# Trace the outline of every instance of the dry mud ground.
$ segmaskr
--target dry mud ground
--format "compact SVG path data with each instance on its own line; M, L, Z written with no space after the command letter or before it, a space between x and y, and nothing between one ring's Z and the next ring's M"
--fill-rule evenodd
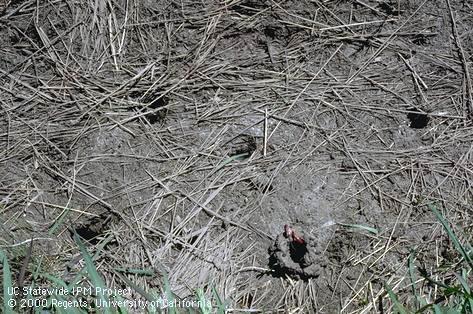
M472 89L471 85L473 5L468 1L371 0L335 1L152 1L148 0L32 1L1 1L0 32L0 247L8 256L15 284L48 286L52 283L39 274L50 274L70 283L84 266L84 258L72 236L75 230L84 240L107 287L130 287L129 282L162 296L166 276L176 297L191 301L199 288L215 307L219 295L229 311L245 310L287 313L390 313L394 308L384 286L390 286L404 305L415 307L407 260L410 255L417 278L416 293L429 302L449 303L419 273L426 273L440 281L453 274L441 272L460 260L428 205L435 204L465 243L470 240L472 221ZM144 299L135 288L124 299ZM80 285L90 284L82 275ZM146 270L146 274L123 270Z

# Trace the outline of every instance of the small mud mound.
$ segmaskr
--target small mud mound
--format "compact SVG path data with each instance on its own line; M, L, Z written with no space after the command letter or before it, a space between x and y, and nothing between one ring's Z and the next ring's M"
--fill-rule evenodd
M275 276L282 277L288 276L292 278L306 280L310 278L315 278L319 276L321 268L322 260L314 238L306 236L297 236L293 230L286 226L285 232L277 237L274 243L269 249L269 267L275 271Z

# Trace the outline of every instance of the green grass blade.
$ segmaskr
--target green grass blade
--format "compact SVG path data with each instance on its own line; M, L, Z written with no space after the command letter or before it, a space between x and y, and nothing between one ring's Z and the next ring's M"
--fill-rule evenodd
M429 207L434 213L444 228L448 235L450 239L453 243L456 249L461 255L468 264L471 269L473 270L473 262L471 258L467 253L465 249L461 244L451 228L450 228L449 224L440 212L437 210L435 206L431 205L429 205Z
M154 296L148 293L142 288L126 277L117 272L115 272L116 275L130 287L134 289L137 293L143 296L146 300L150 302L154 302L155 300ZM148 313L154 313L155 311L154 309L150 308L148 308Z
M415 250L411 250L411 252L408 258L408 263L409 277L411 284L412 289L412 293L415 297L415 309L419 309L420 305L420 297L417 293L416 284L417 278L415 272L414 260L415 254Z
M397 297L391 289L387 284L385 284L385 288L388 293L389 297L393 303L396 313L403 314L409 314L408 310L398 301Z
M212 309L211 302L208 300L206 298L202 289L200 287L196 292L198 303L202 314L210 314L212 313Z
M168 280L167 274L164 274L164 285L166 297L169 304L175 304L174 297L174 295L171 289L170 284ZM167 310L170 311L167 313L172 314L176 314L176 310L175 307L171 307Z
M104 241L99 244L93 256L92 260L94 260L98 258L101 252L108 243L112 240L113 236L109 235ZM84 276L86 276L87 269L85 268L80 271L69 284L68 287L71 288L75 286L81 281Z
M450 286L447 285L441 282L437 281L426 275L423 275L421 276L432 284L440 287L444 289L445 289L444 294L449 295L462 293L461 289L456 287Z
M217 313L220 314L225 314L226 312L226 305L225 303L220 296L217 291L215 287L214 286L212 290L213 292L214 298L216 299L217 307Z
M215 168L215 172L226 166L228 164L235 160L238 160L245 159L245 157L249 157L249 154L247 153L242 153L244 154L235 155L228 158L223 161Z
M456 309L448 307L440 306L436 304L433 305L433 306L435 314L462 314L465 312L462 312ZM469 313L471 312L467 312L465 313Z
M465 285L468 287L468 298L469 312L472 312L473 314L473 297L471 293L471 290L468 284ZM462 279L466 284L468 281L468 273L466 269L463 269L462 272Z
M47 274L39 273L38 276L48 280L54 284L54 286L52 287L59 289L60 287L66 289L64 290L71 294L71 291L66 283L61 279L56 277L49 274ZM71 307L66 309L62 308L55 308L56 313L79 313L77 314L87 313L83 310ZM60 301L65 301L66 299L61 295L51 295L50 299L54 298Z
M473 299L471 295L471 290L466 279L466 273L463 269L463 276L459 275L460 274L455 274L458 280L463 288L464 292L463 299L464 299L465 307L467 307L470 309L466 312L472 312L473 314Z
M9 314L14 313L12 307L10 306L14 300L13 296L14 297L13 293L9 293L13 287L12 283L12 279L11 272L7 257L5 253L1 250L0 251L0 259L2 263L3 267L3 303L4 313Z
M58 229L62 226L65 219L69 213L70 212L70 208L66 207L61 214L56 220L53 225L50 229L48 233L51 235L54 235Z
M121 273L116 273L120 279L126 283L126 284L132 288L139 294L143 296L147 300L151 302L155 301L155 297L145 291L144 289L137 285L132 281L126 277L120 274Z
M455 274L457 278L462 286L465 293L469 295L470 293L470 288L468 284L465 279L461 276L457 274Z
M75 233L74 236L75 241L79 247L85 262L88 276L92 283L95 288L101 288L101 291L105 291L106 287L104 282L98 273L98 272L89 253L80 239L77 233ZM107 296L103 293L99 293L97 297L104 303L108 302ZM112 314L111 310L107 306L103 308L103 313Z

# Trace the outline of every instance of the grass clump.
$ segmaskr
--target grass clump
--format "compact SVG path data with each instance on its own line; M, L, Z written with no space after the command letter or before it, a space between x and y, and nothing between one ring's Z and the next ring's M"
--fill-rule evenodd
M32 281L29 286L23 288L14 284L13 273L6 252L0 249L0 260L2 267L2 286L3 290L2 301L3 313L15 313L26 309L31 310L35 313L89 313L93 311L110 314L115 313L128 313L135 310L141 310L148 313L168 313L172 314L189 313L200 313L204 314L217 313L225 313L225 305L214 289L213 293L217 304L216 308L212 308L212 301L205 296L203 289L198 289L195 294L197 307L187 308L181 306L184 302L175 295L172 290L166 274L164 274L164 291L162 296L155 290L147 291L123 275L123 269L119 269L115 272L122 281L145 299L142 303L124 299L121 295L107 293L107 285L94 264L94 256L90 255L85 245L76 233L74 239L80 250L85 266L83 270L68 284L65 280L41 271L41 262L36 267ZM82 283L84 279L90 282L91 287L88 293L77 293L78 289L87 289ZM150 270L133 269L131 273L150 275ZM48 293L35 294L30 292L40 287ZM130 274L130 269L125 272Z
M419 293L418 282L414 265L415 251L412 251L408 259L409 277L411 285L411 290L415 300L414 306L410 309L400 302L397 296L387 284L385 288L396 313L404 314L419 313L433 313L438 314L449 313L473 313L473 296L471 292L471 274L473 269L472 254L470 247L468 245L462 244L445 217L438 210L433 204L428 206L442 226L452 244L461 257L460 261L444 270L448 273L447 278L441 281L435 279L424 270L419 270L420 274L425 280L426 283L438 291L438 295L435 300L429 302L427 298L423 298Z

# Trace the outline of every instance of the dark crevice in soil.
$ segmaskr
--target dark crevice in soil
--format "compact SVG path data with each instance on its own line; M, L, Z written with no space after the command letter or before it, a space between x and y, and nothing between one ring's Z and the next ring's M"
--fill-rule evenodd
M427 114L423 113L422 113L416 108L410 108L407 117L409 119L411 128L420 129L425 128L428 124L430 120L430 118Z
M288 276L295 279L306 280L318 277L320 273L322 259L315 243L314 239L310 239L301 243L296 242L292 238L288 238L281 233L276 239L272 246L268 249L269 255L269 266L273 271L272 275L275 277L286 277Z

